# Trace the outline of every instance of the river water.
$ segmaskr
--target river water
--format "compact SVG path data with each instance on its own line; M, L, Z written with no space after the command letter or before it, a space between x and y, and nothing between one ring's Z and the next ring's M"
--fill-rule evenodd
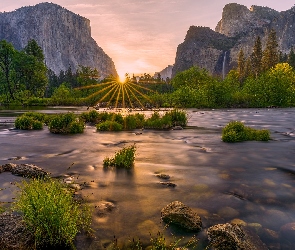
M229 222L235 219L239 219L256 229L261 239L272 249L295 249L295 240L284 238L284 232L280 232L281 226L295 221L295 108L287 109L249 109L207 110L191 109L187 110L189 119L188 128L181 130L162 131L142 130L123 132L97 132L94 126L87 126L83 134L75 135L61 135L51 134L46 127L40 131L23 131L12 129L15 116L26 110L0 110L0 165L10 162L36 164L56 176L71 176L85 187L79 192L93 208L93 227L96 238L87 240L80 235L77 244L78 249L96 249L104 247L116 237L120 243L130 238L139 237L143 241L149 241L149 232L153 235L163 230L160 217L160 210L172 201L180 201L193 209L201 216L204 229L216 224ZM244 121L245 125L260 129L270 129L272 141L267 142L225 143L221 141L222 127L232 120ZM104 157L111 156L122 147L135 144L137 149L134 170L104 170L102 166ZM19 180L8 173L2 173L0 177L0 202L10 201L15 186L10 183ZM87 109L81 108L53 108L39 112L63 112L72 111L78 113ZM176 187L170 187L160 184L162 180L157 177L158 173L167 174ZM173 231L177 235L191 235L183 232ZM105 211L102 204L112 204ZM201 242L199 248L203 247Z

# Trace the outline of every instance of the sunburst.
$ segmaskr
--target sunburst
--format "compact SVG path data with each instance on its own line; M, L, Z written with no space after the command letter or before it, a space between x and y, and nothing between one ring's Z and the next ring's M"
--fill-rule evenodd
M140 108L144 109L152 103L152 102L147 93L156 92L152 90L137 83L132 82L130 78L126 78L126 79L123 83L116 79L111 79L107 82L93 85L76 88L80 90L93 89L93 90L98 89L96 91L85 98L85 102L91 103L91 105L99 107L103 106L103 107L126 108Z

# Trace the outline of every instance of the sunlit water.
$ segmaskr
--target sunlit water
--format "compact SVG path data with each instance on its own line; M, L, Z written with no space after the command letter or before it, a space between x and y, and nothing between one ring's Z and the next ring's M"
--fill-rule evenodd
M124 132L97 132L94 126L87 126L84 133L79 135L59 135L51 134L46 127L43 131L21 131L12 129L15 115L24 111L0 111L0 165L10 162L36 164L56 176L70 175L74 177L77 183L84 184L85 188L79 192L90 204L93 209L93 223L96 239L86 240L82 237L81 242L77 242L78 249L95 249L106 246L116 236L119 242L126 242L129 238L138 237L144 241L149 241L149 233L155 234L163 229L160 219L160 210L170 202L178 200L193 208L202 218L204 229L219 223L225 223L237 218L249 223L260 223L262 227L279 232L282 225L295 221L295 109L244 109L222 110L188 110L189 120L188 129L166 131L140 130ZM272 140L268 142L247 142L230 144L221 141L221 131L223 126L231 120L239 120L258 129L265 128L271 131ZM132 170L105 171L102 166L103 160L106 156L111 156L123 147L136 143L137 150L135 166ZM19 177L13 177L8 173L2 173L0 177L0 188L4 188L0 193L0 201L4 202L11 201L8 190L15 190L13 183ZM115 207L102 216L96 208L100 201L108 201L114 203ZM161 185L157 173L167 174L171 176L170 182L177 184L174 188ZM270 246L277 243L262 234L261 239ZM291 245L289 249L295 249L295 238ZM43 112L64 112L68 110L56 110ZM71 109L76 112L86 111L79 109ZM176 235L185 234L177 231Z

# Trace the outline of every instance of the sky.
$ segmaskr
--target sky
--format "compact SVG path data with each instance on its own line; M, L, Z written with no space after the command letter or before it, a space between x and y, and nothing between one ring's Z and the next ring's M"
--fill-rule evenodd
M209 27L214 30L216 25L221 18L223 8L227 3L235 2L249 7L253 5L266 6L282 12L294 6L294 0L285 0L281 1L273 0L238 0L234 1L226 0L82 0L52 0L53 3L61 5L71 11L89 19L91 24L92 36L100 47L112 58L114 62L119 75L122 76L126 73L133 74L152 73L157 72L174 63L176 54L177 46L184 41L186 33L190 26L204 26ZM43 1L38 0L0 0L0 12L7 11L12 11L23 6L35 5Z

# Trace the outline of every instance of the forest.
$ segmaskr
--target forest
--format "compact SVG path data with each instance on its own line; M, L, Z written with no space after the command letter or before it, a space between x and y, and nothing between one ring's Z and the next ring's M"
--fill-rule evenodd
M81 65L75 72L70 67L67 71L62 71L57 75L46 67L42 50L35 40L30 40L25 48L21 51L17 51L11 44L4 40L0 41L0 105L40 106L57 105L79 105L95 106L96 104L121 107L139 107L144 108L158 107L209 108L222 108L271 107L293 107L295 103L295 54L292 46L288 55L278 51L276 33L273 29L269 35L263 51L260 37L256 38L252 54L246 58L242 48L239 53L237 66L228 73L224 79L220 76L213 76L205 69L194 67L178 73L171 79L162 79L160 75L155 78L146 73L139 77L126 75L125 83L121 83L112 76L102 79L97 69ZM125 103L126 96L130 99Z

